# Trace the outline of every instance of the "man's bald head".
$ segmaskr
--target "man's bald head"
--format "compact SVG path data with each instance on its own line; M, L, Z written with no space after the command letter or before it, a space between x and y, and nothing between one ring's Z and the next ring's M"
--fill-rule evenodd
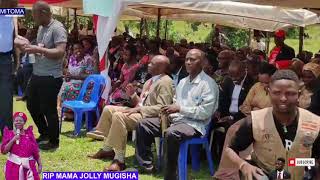
M33 5L33 10L32 8L33 17L36 23L40 25L46 25L50 22L52 15L51 9L49 4L47 2L43 1L38 1L34 4Z
M37 10L42 12L45 13L49 13L47 14L51 13L51 9L49 4L47 2L43 1L38 1L34 4L33 5L33 10Z
M195 76L199 74L202 70L202 66L205 56L204 52L198 49L192 49L187 53L185 63L186 69L190 76Z
M162 74L166 74L165 73L169 67L170 63L170 61L166 56L160 55L158 55L153 57L149 65L148 66L148 72L153 76Z

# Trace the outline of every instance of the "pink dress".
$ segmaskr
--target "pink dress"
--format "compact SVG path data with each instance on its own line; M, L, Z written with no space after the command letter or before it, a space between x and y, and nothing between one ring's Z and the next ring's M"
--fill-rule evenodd
M14 143L11 148L10 153L11 153L23 158L27 158L32 156L35 159L29 161L30 169L32 170L33 174L34 180L40 180L39 174L38 174L36 166L36 162L39 158L39 150L32 130L33 130L32 126L29 126L25 131L25 135L21 135L19 144ZM19 168L20 166L8 160L7 161L5 167L5 178L8 180L19 180ZM15 135L13 130L9 130L8 128L5 128L1 146L1 152L3 153L5 147L9 142ZM24 174L24 179L26 179L28 170L28 169L23 168Z
M140 65L137 63L130 67L126 64L122 67L121 72L124 81L122 82L121 86L126 87L126 85L130 83L134 78L138 69L139 69ZM112 99L125 98L126 98L125 92L122 89L118 88L112 93L111 97Z

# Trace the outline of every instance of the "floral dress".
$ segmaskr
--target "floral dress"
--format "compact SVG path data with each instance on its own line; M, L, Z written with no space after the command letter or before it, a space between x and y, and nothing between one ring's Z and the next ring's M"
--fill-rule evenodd
M30 171L32 172L34 180L40 180L39 174L38 174L36 166L36 162L38 161L39 157L39 151L38 146L35 139L32 126L30 126L25 130L25 134L20 136L19 144L14 143L11 148L10 153L11 153L22 158L28 158L32 157L32 160L29 160ZM15 163L14 163L9 160L7 160L4 170L5 174L5 179L10 180L19 180L19 170L20 166ZM2 141L1 148L1 152L4 152L5 147L15 135L14 131L10 130L6 127L4 130L3 140ZM27 179L28 169L24 168L23 167L24 179Z
M68 67L68 71L71 75L76 76L83 74L89 75L95 73L95 62L93 58L89 55L85 55L87 56L84 56L83 60L78 62L74 56L71 56L70 59ZM61 98L62 102L66 101L67 100L75 100L78 96L80 92L83 81L84 80L77 80L71 79L71 80L67 82L65 81L62 86L59 95ZM89 86L88 88L85 96L84 101L90 101L90 99L91 89L93 85L92 83L90 88Z

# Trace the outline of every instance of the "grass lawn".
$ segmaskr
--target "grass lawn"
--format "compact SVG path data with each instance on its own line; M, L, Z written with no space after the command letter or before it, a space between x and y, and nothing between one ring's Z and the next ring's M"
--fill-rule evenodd
M88 154L95 153L102 145L102 141L92 141L86 137L76 138L71 138L70 135L72 134L74 127L72 122L63 122L62 134L60 136L60 147L57 151L51 152L41 152L41 156L43 163L43 172L55 172L60 171L64 172L81 171L102 171L105 165L109 165L111 161L96 160L92 160L86 157ZM128 170L135 170L137 167L134 162L135 161L134 152L134 147L132 143L129 143L127 146L126 157ZM209 171L208 169L207 162L203 162L201 171L196 173L189 171L189 175L194 179L210 179ZM27 113L29 119L27 125L34 125L34 132L37 138L38 133L34 124L26 108L25 103L21 102L14 102L14 112L18 111L22 111ZM138 179L146 180L163 179L163 175L140 175ZM0 179L4 179L4 175L2 170L4 165L6 161L7 155L0 155Z

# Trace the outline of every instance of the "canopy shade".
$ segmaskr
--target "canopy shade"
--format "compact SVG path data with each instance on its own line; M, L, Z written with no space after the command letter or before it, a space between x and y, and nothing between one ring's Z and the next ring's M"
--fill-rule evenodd
M232 1L239 2L255 4L263 5L278 6L284 7L299 8L320 8L320 5L319 0L234 0ZM229 1L227 0L122 0L125 2L129 4L146 3L169 3L173 2L177 3L190 2L205 2L224 1Z
M74 8L81 9L83 8L83 4L82 0L43 0L50 4L61 7L70 8ZM19 4L22 5L30 6L31 5L38 1L39 0L19 0Z
M19 0L19 3L22 4L33 4L37 2L39 0ZM43 0L46 2L50 4L55 3L60 3L65 1L69 1L67 0Z
M135 9L149 15L158 15L159 11L157 10L161 9L160 14L165 18L177 20L185 20L213 22L218 24L243 28L250 28L259 29L263 23L267 23L267 26L280 27L292 25L297 26L304 26L319 23L319 18L317 14L307 10L301 9L282 8L280 7L259 5L228 1L211 1L209 2L198 2L164 3L142 3L128 6L133 9ZM226 17L226 21L222 20ZM266 29L263 28L259 30Z

